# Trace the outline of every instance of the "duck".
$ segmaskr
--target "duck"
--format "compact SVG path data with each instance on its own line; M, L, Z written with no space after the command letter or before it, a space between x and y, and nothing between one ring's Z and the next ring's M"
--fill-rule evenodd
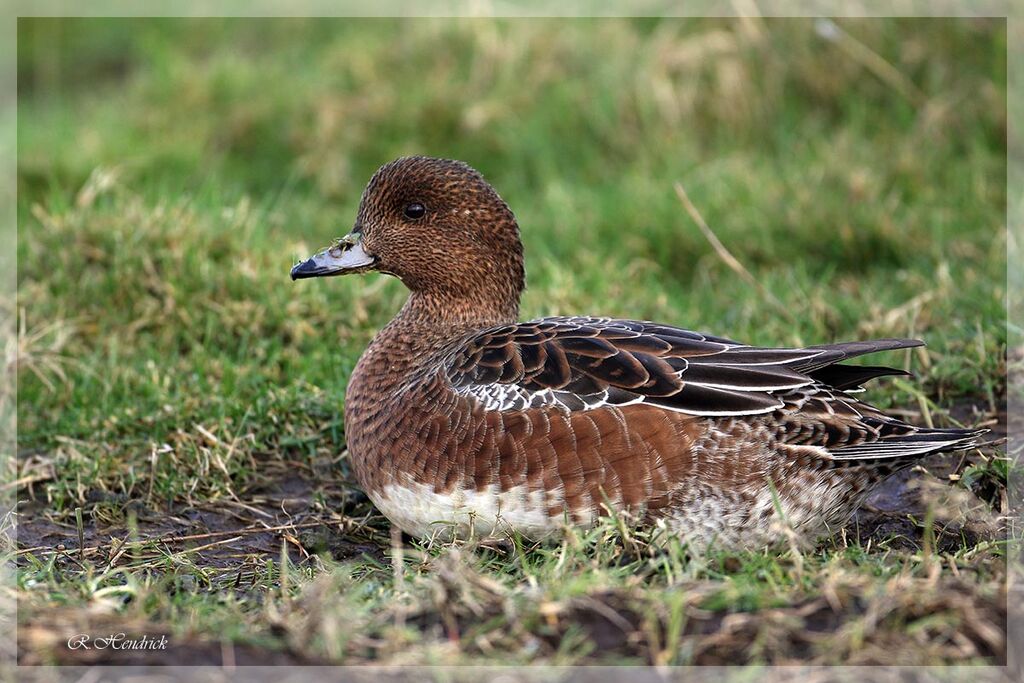
M922 346L920 340L892 338L788 348L753 346L667 324L596 316L559 316L519 321L519 304L525 285L524 253L517 220L508 205L478 171L458 160L413 156L392 160L374 173L363 192L351 233L291 267L292 280L372 272L395 275L410 292L401 310L378 332L353 369L344 396L344 429L352 473L373 504L400 531L419 539L545 539L616 515L696 548L759 549L793 537L809 543L842 529L872 489L888 477L929 455L973 447L984 430L920 427L895 418L857 398L866 381L909 372L886 367L854 365L844 362L869 353Z

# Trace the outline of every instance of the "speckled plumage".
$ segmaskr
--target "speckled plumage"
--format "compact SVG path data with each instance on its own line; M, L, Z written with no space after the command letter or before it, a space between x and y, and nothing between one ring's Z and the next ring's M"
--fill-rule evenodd
M851 395L863 382L898 370L842 365L840 361L875 351L916 346L922 342L895 339L816 346L800 349L762 349L657 323L584 317L517 322L519 298L524 285L522 247L513 213L478 173L460 162L412 156L381 167L364 192L353 234L337 247L293 268L294 278L376 270L397 275L412 292L401 312L378 334L355 367L346 394L345 432L356 478L383 513L402 530L418 536L492 536L515 530L534 539L556 533L568 523L586 525L612 510L648 521L662 519L667 530L697 545L759 547L779 540L779 511L789 527L810 540L842 526L877 481L929 453L967 447L978 431L916 428L882 413Z

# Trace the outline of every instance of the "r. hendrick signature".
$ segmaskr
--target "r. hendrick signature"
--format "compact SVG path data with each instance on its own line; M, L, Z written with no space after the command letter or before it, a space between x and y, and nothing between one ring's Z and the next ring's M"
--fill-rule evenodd
M72 650L102 650L106 649L115 650L166 650L168 641L166 636L153 637L145 635L138 637L128 637L123 631L119 633L93 637L87 634L75 634L67 640L67 647Z

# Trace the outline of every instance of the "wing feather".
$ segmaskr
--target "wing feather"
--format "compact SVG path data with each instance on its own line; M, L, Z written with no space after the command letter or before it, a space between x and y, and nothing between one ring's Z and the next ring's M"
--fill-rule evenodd
M590 317L553 317L482 331L453 353L446 367L447 378L459 393L480 397L504 410L553 403L574 411L642 402L689 414L711 416L760 414L797 404L826 418L860 419L856 409L828 391L830 379L837 390L854 389L871 378L902 372L886 368L836 365L840 361L877 351L911 348L923 342L907 339L887 339L797 348L761 348L658 323ZM807 397L794 399L786 394L813 386ZM494 384L507 387L499 391L489 390Z
M550 405L571 412L643 404L698 417L750 416L772 413L781 443L818 446L826 451L836 465L884 462L909 462L925 454L971 446L983 430L922 429L887 416L849 395L868 379L907 372L885 367L843 365L839 362L873 352L917 347L923 343L913 339L884 339L795 348L761 348L674 327L647 322L586 317L554 317L486 330L453 351L444 371L455 391L481 402L487 410L522 410Z

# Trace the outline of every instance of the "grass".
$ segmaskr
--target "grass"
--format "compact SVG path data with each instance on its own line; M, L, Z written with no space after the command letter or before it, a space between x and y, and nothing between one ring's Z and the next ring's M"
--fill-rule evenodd
M62 645L69 632L119 630L171 635L170 661L262 663L883 663L997 662L1005 657L1006 456L1002 444L927 462L836 538L813 550L688 556L683 548L654 549L641 531L604 525L554 545L497 547L400 544L349 479L342 423L344 386L358 355L405 297L400 283L381 276L290 284L286 275L293 261L348 230L364 183L378 165L400 154L421 153L464 159L484 172L518 214L528 259L524 316L589 313L667 321L759 344L788 345L877 336L922 336L928 349L871 360L911 367L916 379L878 384L869 398L920 423L1005 425L1006 29L1001 20L844 20L834 32L810 20L23 20L19 20L18 300L4 305L21 322L17 353L19 452L7 475L19 484L19 654L23 662L88 662ZM707 242L672 188L678 182L715 234L769 295L735 274Z

